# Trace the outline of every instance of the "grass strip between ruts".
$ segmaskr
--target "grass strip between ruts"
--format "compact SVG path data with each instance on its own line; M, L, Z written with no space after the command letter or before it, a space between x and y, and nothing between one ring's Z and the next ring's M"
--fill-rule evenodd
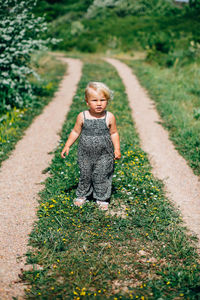
M176 148L180 153L186 159L197 175L200 175L200 102L199 98L200 94L200 67L199 69L200 61L183 66L171 68L163 68L157 65L146 63L140 60L136 61L135 60L131 61L123 61L132 68L144 87L148 90L148 92L156 104L156 106L163 120L163 126L167 128L171 139L174 143Z
M195 237L186 235L186 230L182 225L181 217L166 198L162 190L162 183L154 178L146 155L140 148L138 138L135 131L123 84L112 66L102 61L95 61L91 59L84 64L82 77L62 131L60 142L51 165L45 170L50 174L45 183L45 188L40 194L41 198L38 210L38 219L30 236L30 244L33 248L27 254L27 262L32 265L32 270L24 272L24 281L31 286L25 290L28 299L157 299L197 299L199 292L199 270L198 257L195 248ZM68 157L64 161L60 156L61 150L75 122L78 113L87 108L84 100L84 89L89 80L104 81L115 93L114 100L110 101L108 109L114 113L116 117L121 141L122 159L115 164L115 174L113 180L113 190L109 212L100 211L93 202L86 203L81 209L72 205L78 180L77 153L77 142L72 148Z

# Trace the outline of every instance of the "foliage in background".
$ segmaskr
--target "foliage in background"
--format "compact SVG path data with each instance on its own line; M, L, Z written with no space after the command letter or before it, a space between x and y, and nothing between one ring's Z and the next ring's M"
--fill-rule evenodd
M172 30L168 25L169 28L164 31L153 32L153 31L141 36L141 40L143 44L147 54L146 59L149 62L155 62L161 66L169 67L178 65L184 65L199 60L200 56L200 30L197 24L192 29L190 33L186 35L187 26L190 26L186 18L185 31L177 31ZM193 19L194 24L195 23L196 19Z
M180 65L184 65L195 62L195 61L199 60L200 56L200 44L193 39L187 41L187 44L184 49L175 49L173 40L170 40L170 36L174 36L172 33L164 34L152 34L147 37L146 56L146 61L149 62L156 63L161 66L170 67Z
M68 17L74 19L81 18L86 12L89 6L92 4L93 0L75 0L77 1L71 0L40 0L42 1L38 1L37 5L34 9L34 13L39 16L44 16L46 21L50 22L64 15L68 15Z
M0 63L1 67L0 88L0 114L10 109L15 106L19 108L31 106L34 96L33 90L28 78L31 74L37 76L34 70L29 66L31 53L36 50L43 49L49 40L41 39L41 35L48 29L42 17L35 17L31 10L36 4L36 0L30 0L25 1L21 0L6 0L1 2L0 11L0 25L1 29L0 40Z
M127 15L138 15L136 16L145 15L170 15L178 12L179 10L174 4L173 0L164 1L162 0L105 0L94 0L92 4L88 9L86 14L86 18L93 18L100 17L103 15L108 14L109 16L109 11L116 13L119 17L123 17Z
M200 0L189 0L189 9L194 12L198 14L200 11Z
M63 40L52 48L68 51L79 51L87 53L102 52L114 53L123 51L133 54L135 50L146 50L148 62L152 61L164 66L170 67L178 63L183 64L195 60L197 51L191 51L191 43L195 43L197 49L198 47L200 32L200 21L198 11L198 6L199 0L190 1L190 5L186 4L182 7L175 5L174 1L156 0L149 1L145 0L136 1L130 0L105 0L85 0L74 3L70 0L62 0L58 1L46 0L42 0L36 8L36 11L46 13L46 19L50 20L48 35L52 37L55 36ZM45 2L49 9L41 10Z

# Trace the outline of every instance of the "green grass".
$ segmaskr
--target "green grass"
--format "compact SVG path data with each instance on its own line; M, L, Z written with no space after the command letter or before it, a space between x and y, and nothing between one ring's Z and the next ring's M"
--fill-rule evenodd
M65 66L54 58L46 53L40 53L32 56L32 66L37 72L42 80L38 81L34 78L29 78L34 85L34 91L37 98L33 102L31 107L22 109L18 109L15 107L10 111L5 114L0 116L0 163L9 157L10 153L15 147L18 140L22 138L25 130L31 123L33 121L34 117L40 114L45 106L48 104L57 88L60 81L67 67Z
M82 77L62 131L60 141L51 164L45 171L49 173L41 196L37 214L38 219L30 236L30 242L31 250L27 254L27 263L32 265L32 270L24 271L24 280L29 286L26 291L26 299L191 299L197 299L200 291L198 256L195 247L195 236L186 236L186 230L182 225L181 217L164 195L162 188L162 183L154 178L146 155L139 147L139 141L135 131L124 87L114 68L104 62L85 59ZM86 108L83 98L85 85L91 80L99 80L104 82L115 91L115 98L110 103L108 109L114 113L116 117L121 140L122 158L115 166L115 174L113 180L113 189L110 214L99 210L93 202L86 203L81 209L72 205L78 180L77 152L77 144L73 145L68 157L64 160L60 157L60 153L76 119L77 114ZM119 211L121 206L121 214L116 215Z
M200 94L200 75L199 62L197 62L180 67L174 68L162 68L154 64L149 64L142 61L130 61L126 60L125 62L132 67L135 73L138 77L142 85L147 89L150 96L156 102L156 106L163 120L163 124L169 131L170 137L180 154L183 155L196 174L200 175L200 102L199 98Z

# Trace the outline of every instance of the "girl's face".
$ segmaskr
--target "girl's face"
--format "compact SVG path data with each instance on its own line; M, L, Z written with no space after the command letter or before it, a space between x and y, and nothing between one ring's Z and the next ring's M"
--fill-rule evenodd
M94 89L90 88L88 96L88 99L86 100L87 104L90 109L90 112L97 115L101 115L105 110L107 106L108 102L108 101L105 96L103 92L99 91L95 91Z

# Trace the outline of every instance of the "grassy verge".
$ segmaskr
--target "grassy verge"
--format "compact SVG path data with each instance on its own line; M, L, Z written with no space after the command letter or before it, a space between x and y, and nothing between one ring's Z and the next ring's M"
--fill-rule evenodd
M163 120L163 124L169 131L170 137L180 154L183 155L196 174L200 175L200 103L199 99L200 93L200 82L199 78L200 74L199 66L198 62L181 67L173 68L162 68L156 65L151 65L142 61L130 61L126 60L125 62L132 68L144 87L148 90L149 95L155 100L157 108Z
M14 108L10 111L5 114L0 116L0 163L9 157L11 150L14 149L17 142L23 135L25 130L31 123L34 117L40 114L43 110L44 106L48 104L57 88L60 81L65 71L66 67L62 63L58 61L53 57L45 53L41 53L32 57L32 63L33 67L37 72L40 76L41 80L38 82L35 78L31 78L31 80L34 85L35 95L36 93L37 97L30 108L20 109Z
M30 236L30 244L33 248L27 254L27 262L32 265L32 270L24 272L24 279L30 286L26 291L26 299L163 299L197 299L199 291L199 270L198 257L195 248L195 237L186 237L186 230L183 226L178 212L174 210L162 191L162 184L152 176L150 166L145 153L140 149L123 85L115 70L107 63L91 60L84 65L83 74L77 92L63 128L60 142L51 165L46 170L50 174L45 183L45 188L40 194L41 198L38 210L38 219ZM73 146L68 158L64 160L59 156L65 141L73 126L77 115L80 111L87 108L83 100L84 89L89 80L100 80L107 83L109 87L115 91L115 99L109 104L109 108L116 116L121 139L122 157L121 162L116 162L110 213L106 213L97 209L94 202L87 203L81 209L72 205L78 180L78 170L76 162L76 152L77 144Z

